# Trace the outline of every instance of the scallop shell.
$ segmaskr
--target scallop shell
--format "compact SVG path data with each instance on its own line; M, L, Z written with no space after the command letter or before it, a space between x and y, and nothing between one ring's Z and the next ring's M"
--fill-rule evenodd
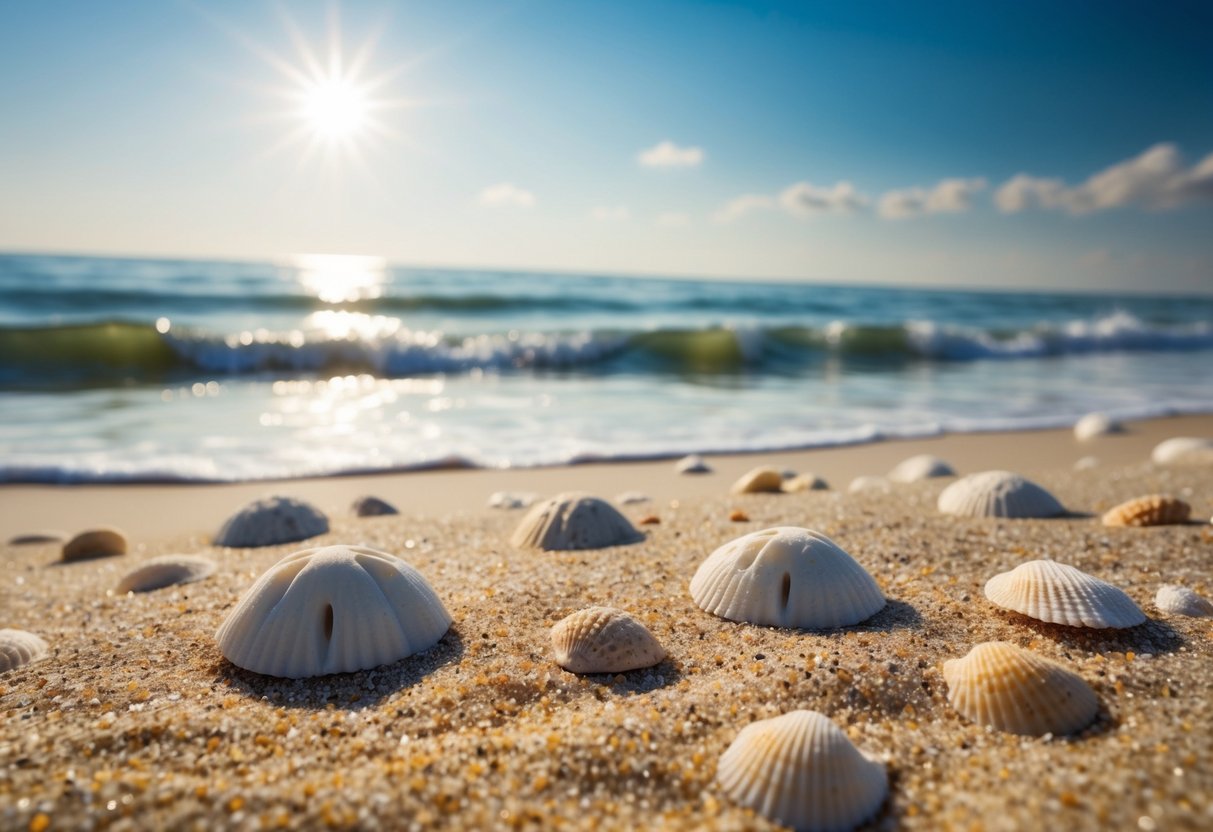
M1162 585L1155 596L1155 606L1161 611L1167 614L1195 617L1213 617L1213 603L1189 588L1177 585Z
M578 611L560 621L551 630L551 640L557 664L573 673L618 673L652 666L661 662L667 653L643 624L622 610L609 607L596 606Z
M122 555L127 552L127 541L125 536L120 530L110 527L101 527L78 533L62 547L62 561L69 562L102 557Z
M847 553L824 535L800 527L777 527L744 535L718 548L701 565L690 583L690 593L697 606L722 618L754 624L805 629L821 629L851 626L871 617L885 606L886 600L872 577Z
M32 633L17 629L0 629L0 674L39 661L48 654L48 645L43 639Z
M1151 455L1152 461L1158 465L1208 465L1213 464L1213 439L1186 437L1180 437L1165 440L1154 448Z
M698 454L691 454L678 461L675 466L675 471L680 474L707 474L713 471L712 467Z
M996 605L1041 621L1077 627L1100 628L1128 628L1143 623L1147 618L1137 605L1119 588L1068 565L1049 560L1036 560L1021 564L1011 571L999 574L988 580L984 588L985 596Z
M947 486L940 494L937 505L939 511L946 514L970 517L1040 518L1053 517L1065 513L1065 509L1053 495L1038 485L1017 474L1005 471L988 471L966 476Z
M885 764L862 753L830 719L817 711L797 710L774 718L756 721L744 727L718 760L717 781L733 800L776 822L800 830L831 832L852 829L875 815L889 793Z
M375 496L365 495L356 499L351 506L352 513L358 517L368 517L398 515L399 511L391 504Z
M887 492L889 489L889 481L884 477L872 475L863 475L853 479L849 484L847 489L848 493L853 494L865 491L874 491Z
M975 645L965 657L944 661L942 672L948 687L948 700L955 709L971 721L1009 733L1040 736L1046 734L1064 735L1078 732L1093 722L1100 706L1095 692L1082 678L1061 665L1009 643L995 641Z
M18 534L10 538L7 543L13 546L58 543L62 543L68 540L68 535L64 532L48 530Z
M826 480L815 474L811 473L804 473L785 480L782 484L782 490L787 493L793 493L818 490L828 490L829 486Z
M1129 526L1138 527L1185 524L1189 519L1191 512L1190 506L1184 501L1164 495L1149 495L1130 500L1116 506L1103 514L1101 519L1104 526Z
M1117 421L1102 413L1096 412L1087 414L1078 420L1074 426L1074 434L1076 439L1082 443L1099 437L1123 432L1123 426Z
M956 476L956 472L949 463L939 457L928 454L922 454L907 458L896 466L888 475L888 479L901 483L911 483L933 478Z
M767 467L758 467L751 470L738 479L731 487L731 493L735 494L756 493L777 493L782 491L783 479L781 472L773 468Z
M567 493L556 496L534 506L517 527L511 539L512 545L522 548L533 547L545 550L569 550L592 549L629 544L642 540L643 536L618 510L602 499L578 493Z
M429 584L417 570L395 556L364 547L337 545L304 550L282 558L254 583L218 629L216 637L220 651L232 664L261 674L287 678L299 678L369 669L396 661L434 646L449 629L452 619Z
M138 592L146 592L174 585L189 583L204 579L214 573L217 564L212 560L203 556L191 555L170 554L149 559L122 578L116 588L117 593Z
M327 517L314 506L294 498L281 496L270 496L249 504L228 519L215 537L214 544L218 546L246 548L269 546L303 540L328 532L329 524Z

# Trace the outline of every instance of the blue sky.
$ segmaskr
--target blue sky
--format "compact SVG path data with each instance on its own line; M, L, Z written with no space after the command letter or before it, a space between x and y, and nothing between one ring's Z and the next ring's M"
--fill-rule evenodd
M1213 54L1207 43L1213 10L1200 3L622 3L558 2L344 3L337 16L327 2L53 2L0 6L0 249L229 257L271 257L300 252L368 254L414 264L961 285L1213 291ZM289 37L292 24L323 60L337 19L346 59L377 33L365 67L350 79L385 134L358 127L339 144L322 138L297 99L306 86L282 66L306 72L305 57ZM365 82L393 70L374 90Z

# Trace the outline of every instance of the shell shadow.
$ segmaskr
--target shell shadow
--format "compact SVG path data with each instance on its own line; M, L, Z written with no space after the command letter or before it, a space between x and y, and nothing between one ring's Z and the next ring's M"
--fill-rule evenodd
M894 599L886 599L886 605L870 618L856 625L834 630L809 631L824 634L843 634L851 632L888 632L905 629L909 630L922 629L922 615L910 604Z
M331 704L346 710L359 710L375 706L395 693L419 683L426 677L445 665L460 662L465 650L463 637L453 624L440 641L430 649L390 664L368 670L299 679L287 679L263 675L240 668L225 659L221 660L216 669L217 680L256 699L264 699L275 705L290 708L325 709Z
M1112 651L1159 654L1176 652L1185 642L1183 636L1164 620L1149 618L1141 624L1134 627L1122 629L1096 629L1068 626L1044 622L1010 611L1000 611L1004 619L1011 623L1027 627L1071 649L1099 653Z
M668 657L656 665L619 674L585 674L580 677L591 683L610 688L619 693L640 694L647 693L676 684L683 678L683 674L671 658ZM622 677L620 681L615 680Z

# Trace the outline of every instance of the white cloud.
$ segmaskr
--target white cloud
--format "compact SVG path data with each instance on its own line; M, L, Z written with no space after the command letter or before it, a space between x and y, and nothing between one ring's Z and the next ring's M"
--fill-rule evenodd
M779 196L779 203L790 213L797 216L810 216L828 213L853 213L866 207L870 201L866 196L858 192L850 182L841 181L830 187L817 187L806 181L795 183L783 190Z
M889 191L882 195L878 204L878 214L887 219L906 219L926 214L955 213L967 211L971 206L972 196L986 187L986 180L982 178L951 178L942 180L931 188L915 187Z
M630 218L630 210L625 206L619 206L597 206L591 211L591 215L594 220L602 222L623 222Z
M702 148L691 146L679 146L670 140L665 140L652 147L639 152L637 158L640 164L647 167L664 168L690 168L697 167L704 161L706 154Z
M507 182L503 182L484 188L479 195L479 201L482 205L531 207L535 204L536 199L533 193Z
M660 227L671 228L682 228L687 227L691 224L691 220L688 214L681 212L675 212L672 211L659 214L655 220L655 224Z
M1081 184L1069 187L1060 179L1040 178L1023 173L1017 174L1000 187L994 197L997 206L1003 213L1015 213L1034 208L1046 210L1063 210L1076 216L1123 207L1136 207L1151 211L1170 210L1195 201L1213 199L1213 153L1191 168L1186 168L1175 144L1159 143L1133 158L1116 164L1094 174Z
M738 219L750 213L775 208L776 200L771 196L759 194L746 194L737 197L727 203L713 214L713 221L720 223L727 223Z

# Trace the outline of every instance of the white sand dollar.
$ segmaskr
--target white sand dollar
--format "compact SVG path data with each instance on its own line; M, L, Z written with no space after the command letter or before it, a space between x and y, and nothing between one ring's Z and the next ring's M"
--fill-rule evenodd
M943 666L943 675L948 687L948 700L955 709L973 722L1010 733L1041 736L1045 734L1066 735L1082 730L1096 718L1099 705L1095 692L1081 677L1056 663L1007 642L989 642L976 645L965 657L946 661Z
M667 654L649 630L639 621L624 611L609 607L597 606L578 611L563 619L552 628L551 639L556 662L565 669L575 673L619 673L657 665Z
M149 559L123 577L115 589L118 593L150 591L174 585L190 583L202 580L214 573L217 564L208 557L193 555L170 554Z
M769 819L798 830L817 832L839 832L852 829L875 815L889 792L885 764L862 753L829 718L816 711L798 710L774 718L756 721L744 727L718 760L717 779L726 793L734 800Z
M215 536L214 544L218 546L245 548L269 546L304 540L328 532L329 524L327 517L317 508L301 500L283 496L270 496L249 504L230 517Z
M621 513L605 500L579 493L565 493L536 504L517 527L511 539L512 545L522 548L538 548L551 551L592 549L631 544L644 538Z
M1147 617L1126 593L1115 586L1068 565L1049 560L1036 560L1021 564L1011 571L999 574L988 580L984 588L985 595L993 604L1041 621L1069 626L1095 628L1128 628L1143 623Z
M739 478L731 487L731 492L735 494L758 493L777 493L782 491L784 478L779 470L769 467L761 466L750 470Z
M1181 615L1191 617L1213 617L1213 602L1200 595L1190 588L1178 585L1162 585L1155 595L1155 606L1164 613L1170 615Z
M1094 412L1085 415L1076 422L1073 431L1076 439L1081 442L1087 442L1099 437L1115 434L1123 432L1123 427L1119 422L1100 412Z
M0 629L0 674L37 662L48 654L48 645L41 637L27 631L16 629Z
M286 556L257 579L215 633L222 654L235 665L262 674L287 678L300 678L369 669L393 662L433 647L449 629L452 619L435 593L418 571L393 555L362 547L338 545L305 550Z
M926 454L920 454L906 459L897 465L888 475L888 479L900 483L911 483L933 478L956 476L956 472L949 463L937 456Z
M814 473L803 473L785 479L782 485L782 490L786 493L797 493L807 491L828 490L829 486L826 480Z
M697 454L691 454L680 459L675 466L675 471L680 474L689 475L704 474L711 473L714 469L705 461L703 457Z
M1164 466L1177 465L1213 465L1213 439L1190 437L1178 437L1163 441L1154 448L1151 455L1151 459L1155 464Z
M778 527L748 534L722 545L703 562L690 583L690 593L696 604L707 612L734 621L789 628L820 629L844 627L860 623L884 608L886 601L874 579L852 557L824 535L800 527Z
M947 486L938 497L937 507L941 513L967 517L1040 518L1054 517L1065 513L1065 509L1057 499L1042 487L1017 474L995 470L968 475Z

